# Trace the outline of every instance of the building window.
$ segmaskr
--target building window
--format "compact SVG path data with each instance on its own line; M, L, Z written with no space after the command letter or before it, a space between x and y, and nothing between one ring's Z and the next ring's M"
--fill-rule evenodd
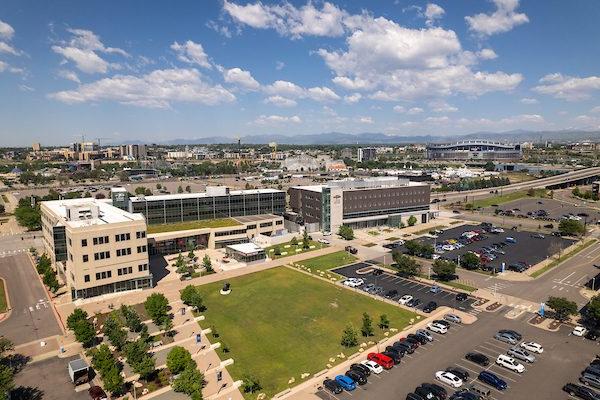
M138 265L138 271L140 272L149 270L148 269L148 264L144 263L146 264L142 264Z
M136 237L137 239L141 239L146 237L146 231L139 231L137 232L136 233Z
M137 252L140 253L145 253L147 250L147 246L145 245L141 245L143 246L137 246Z
M119 268L118 271L118 275L120 276L122 275L131 274L133 271L132 267L125 267L123 268Z
M94 253L94 258L96 261L100 260L109 259L110 257L110 252L108 251L102 251L104 252L100 252Z
M251 224L253 225L248 225L247 228L248 230L255 229L256 229L256 224Z
M89 258L89 257L87 254L82 256L83 260L83 262L88 262Z
M84 275L84 282L90 282L90 275L86 275L88 274Z
M100 236L102 237L97 237L93 238L93 244L96 245L105 244L109 243L109 237L107 236Z
M265 223L260 223L260 228L268 227L272 226L272 223L271 222L267 222Z
M110 271L106 271L102 272L96 273L96 280L107 279L107 278L111 278L112 274L112 272Z
M277 220L276 223L276 225L282 225L283 223L283 221L279 220Z
M130 233L121 233L123 234L119 234L115 235L115 241L118 242L123 241L130 240L131 236Z
M81 242L81 246L83 247L87 247L87 239L82 239Z
M72 242L71 238L68 238L69 247L70 246L72 246Z
M129 255L131 255L131 248L125 248L121 249L117 249L116 254L117 252L117 257Z

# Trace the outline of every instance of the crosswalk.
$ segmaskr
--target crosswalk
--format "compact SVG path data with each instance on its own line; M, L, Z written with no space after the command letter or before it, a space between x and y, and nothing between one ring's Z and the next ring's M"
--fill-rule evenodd
M25 314L34 314L34 313L46 310L50 310L50 303L48 300L40 299L39 298L38 302L34 303L29 306L23 308L22 313Z
M496 282L486 287L485 288L485 289L493 292L497 292L510 287L514 285L510 282Z
M26 252L29 250L26 248L21 248L23 249L8 250L4 251L0 251L0 258L5 257L12 256L21 253Z

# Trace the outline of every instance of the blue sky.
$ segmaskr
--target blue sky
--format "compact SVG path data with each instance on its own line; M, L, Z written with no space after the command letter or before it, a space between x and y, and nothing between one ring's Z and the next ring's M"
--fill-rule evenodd
M520 129L547 130L575 128L600 129L600 48L600 4L595 0L527 0L362 1L196 1L58 1L4 0L0 12L0 145L66 144L85 134L88 139L103 138L103 142L149 141L213 136L228 137L268 133L296 135L336 131L349 133L376 132L401 135L466 133Z

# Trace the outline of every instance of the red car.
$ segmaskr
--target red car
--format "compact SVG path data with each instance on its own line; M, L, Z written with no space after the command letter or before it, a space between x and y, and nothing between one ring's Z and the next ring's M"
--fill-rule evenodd
M393 360L389 357L383 354L379 353L369 353L367 357L368 360L375 362L385 369L390 369L392 368L394 364Z

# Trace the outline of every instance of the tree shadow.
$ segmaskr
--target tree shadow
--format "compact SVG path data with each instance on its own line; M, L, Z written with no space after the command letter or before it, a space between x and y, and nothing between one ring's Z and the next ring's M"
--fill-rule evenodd
M15 374L21 371L27 364L31 359L29 356L21 355L23 354L12 354L5 356L2 360L2 364L3 364L11 368Z
M12 391L10 397L11 400L42 400L44 396L44 392L36 387L23 386L19 386Z

